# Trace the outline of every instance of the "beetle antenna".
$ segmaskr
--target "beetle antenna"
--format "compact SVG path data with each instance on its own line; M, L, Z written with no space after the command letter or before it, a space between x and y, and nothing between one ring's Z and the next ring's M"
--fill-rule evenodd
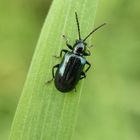
M81 40L80 27L78 17L77 12L75 12L76 19L78 30L79 40Z
M86 36L83 40L84 41L90 36L97 30L107 24L105 23L103 23L103 24L99 26L96 28Z

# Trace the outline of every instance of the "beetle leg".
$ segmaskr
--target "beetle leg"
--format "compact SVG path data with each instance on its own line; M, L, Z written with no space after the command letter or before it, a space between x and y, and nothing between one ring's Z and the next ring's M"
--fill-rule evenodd
M66 36L64 35L62 35L66 42L67 47L71 50L73 50L73 48L68 42L68 40Z
M53 78L50 80L46 82L46 84L49 83L51 83L55 77L54 69L59 67L59 64L58 64L54 66L53 66L52 70L52 74Z
M81 75L80 80L84 78L86 78L86 76L85 72L82 72Z
M92 45L86 47L91 48L94 46Z
M86 56L90 56L91 54L89 50L86 51L88 52L84 52L83 55Z
M64 49L62 51L61 49L60 56L61 58L62 56L63 51L65 53L66 53L69 51Z
M66 42L67 47L71 50L73 50L73 47L69 44Z
M54 69L59 67L59 64L58 64L54 66L53 65L52 71L52 75L54 79L55 76Z
M88 65L87 69L83 72L81 74L80 80L83 80L81 79L86 78L86 74L85 73L90 69L91 65L87 60L86 63Z
M63 51L65 53L69 52L67 51L69 50L62 49L59 56L54 55L56 56L53 57L57 58L61 58L62 56Z
M54 78L52 78L52 79L47 81L47 82L44 83L46 84L51 83L52 82Z
M91 65L87 60L86 63L88 66L86 70L85 69L85 73L90 69Z

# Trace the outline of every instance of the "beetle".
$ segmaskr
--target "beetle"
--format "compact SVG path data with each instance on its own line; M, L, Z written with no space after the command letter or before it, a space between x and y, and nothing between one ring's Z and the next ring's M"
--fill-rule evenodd
M103 24L99 26L93 30L83 39L81 37L79 21L78 17L77 12L75 12L75 16L77 25L79 39L76 40L73 46L69 44L67 39L65 35L63 35L64 38L66 42L66 46L71 50L62 49L60 53L60 56L56 56L54 57L61 58L63 53L65 53L60 64L53 66L52 70L52 74L53 78L46 83L50 83L54 78L55 87L60 91L64 93L68 92L74 89L76 89L76 86L79 81L80 80L85 78L86 76L87 71L90 69L91 65L86 59L85 57L88 56L90 56L91 53L90 52L87 48L87 43L85 42L89 36L90 36L97 30L106 24L106 23ZM85 65L87 65L87 67L84 71ZM55 69L57 69L56 71L55 73Z

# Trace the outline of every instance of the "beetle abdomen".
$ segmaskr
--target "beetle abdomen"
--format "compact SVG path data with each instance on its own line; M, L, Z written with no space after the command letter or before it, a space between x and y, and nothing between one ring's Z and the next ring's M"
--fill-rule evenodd
M78 75L77 76L77 72L81 69L81 62L79 58L72 57L69 59L69 63L68 61L67 65L65 69L64 76L64 80L67 81L71 82L72 79L74 81Z
M75 88L76 85L80 78L81 73L83 68L83 66L81 62L81 59L78 57L76 57L70 56L68 60L64 60L62 64L61 64L56 73L55 80L55 85L57 89L63 92L67 92ZM62 70L60 69L63 69L63 75L61 72Z

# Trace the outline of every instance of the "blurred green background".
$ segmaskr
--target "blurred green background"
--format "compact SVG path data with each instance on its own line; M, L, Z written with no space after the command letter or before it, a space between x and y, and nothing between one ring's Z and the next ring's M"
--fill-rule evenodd
M84 84L89 88L90 93L83 92L81 100L75 133L72 140L136 140L140 140L140 61L140 14L139 1L123 0L106 1L100 0L96 16L95 24L96 26L104 22L108 22L107 26L94 34L93 43L94 41L94 46L91 50L94 56L94 60L88 59L92 62L93 66L89 72L87 77L92 82L87 83L86 79ZM52 0L14 0L10 1L6 0L4 1L0 1L0 140L7 140L9 135L11 125L17 105L24 83L28 70L31 61L32 55L38 39L42 25L47 14L51 1Z

